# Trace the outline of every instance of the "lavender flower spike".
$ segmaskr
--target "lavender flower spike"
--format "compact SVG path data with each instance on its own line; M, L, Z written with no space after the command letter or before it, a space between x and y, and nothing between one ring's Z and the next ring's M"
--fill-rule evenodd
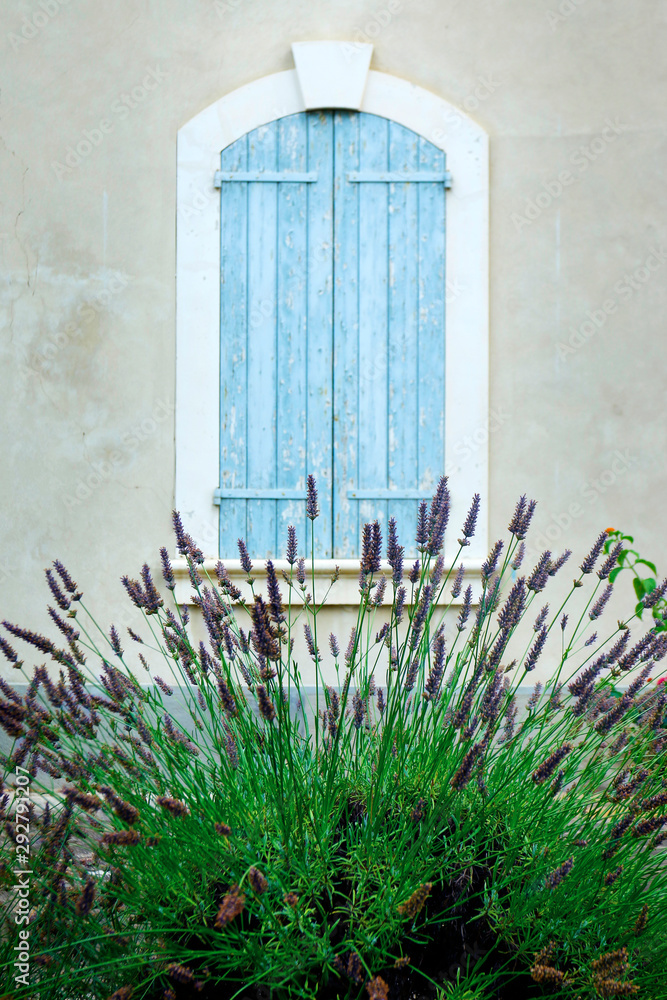
M519 499L516 505L514 514L508 526L509 533L516 535L520 531L527 504L527 497L524 493Z
M544 647L548 632L547 628L543 627L540 631L528 654L524 663L524 668L527 672L533 670L540 655Z
M246 574L250 575L252 571L252 563L244 540L239 538L237 541L238 550L239 550L241 566Z
M602 531L594 543L589 553L583 561L580 568L583 574L591 573L607 538L607 531Z
M501 539L495 543L483 565L482 564L481 573L482 580L485 584L497 569L499 558L504 544Z
M436 556L442 547L450 511L450 497L447 485L447 476L441 476L429 512L427 553L432 556Z
M290 566L293 566L297 559L297 548L298 550L297 541L296 530L293 525L289 525L287 529L287 538L286 559Z
M480 507L481 498L479 493L474 494L472 502L462 528L462 536L458 541L460 546L466 546L470 544L469 540L474 534L475 529Z
M452 599L456 599L461 592L464 576L464 567L461 563L458 569L452 586L451 595Z
M307 477L307 492L306 515L309 519L314 520L319 515L320 511L318 503L318 498L315 478L311 473Z
M602 594L594 604L589 613L589 618L593 621L600 617L613 591L613 587L611 584L607 586Z

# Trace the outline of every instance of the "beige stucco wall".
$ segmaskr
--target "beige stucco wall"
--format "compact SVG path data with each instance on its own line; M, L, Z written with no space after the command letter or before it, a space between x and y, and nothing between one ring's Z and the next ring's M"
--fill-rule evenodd
M667 303L666 110L664 63L667 6L647 0L516 0L457 3L446 0L217 0L149 0L109 4L4 1L0 43L2 332L2 550L0 576L2 617L39 627L46 596L41 570L58 556L67 562L105 624L124 602L118 578L154 557L168 535L174 482L175 144L178 127L222 95L254 79L292 66L290 43L299 40L338 38L374 42L373 68L413 81L466 110L489 132L491 152L491 345L490 521L492 538L503 530L517 494L526 491L540 500L537 529L549 530L553 546L584 550L600 528L612 524L634 532L639 548L667 572L667 545L660 525L665 487L665 307ZM77 162L68 154L88 133L91 149Z

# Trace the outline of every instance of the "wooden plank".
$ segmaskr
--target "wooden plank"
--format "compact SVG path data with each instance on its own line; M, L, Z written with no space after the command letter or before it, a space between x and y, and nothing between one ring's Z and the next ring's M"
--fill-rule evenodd
M420 488L435 486L445 467L444 443L445 383L445 190L441 185L419 185L419 367L418 382L419 404L418 453L418 481ZM419 169L443 170L445 166L445 154L426 140L419 138Z
M306 459L307 471L315 476L318 486L320 515L315 522L315 554L324 558L333 556L333 444L334 430L333 311L333 219L334 113L330 111L316 111L308 114L308 168L318 174L318 184L308 186L308 245L307 308L308 347L307 356L307 432ZM310 529L306 534L306 553L310 553Z
M388 254L388 184L361 185L359 192L359 389L358 393L359 455L357 487L361 490L388 486L387 350L389 261ZM359 164L363 171L386 171L388 152L388 120L362 112L359 116L360 140ZM386 535L387 502L377 497L360 501L359 516L361 523L378 519Z
M390 191L389 230L389 257L390 265L388 356L389 380L388 409L390 452L389 457L389 485L400 493L417 486L418 402L418 256L419 252L418 189L412 184L392 184ZM416 171L418 166L418 135L395 123L389 123L389 160L392 171ZM404 546L406 558L416 556L415 531L418 502L405 500L390 502L388 514L396 518L399 541Z
M219 186L223 183L241 182L298 183L314 183L318 180L316 172L274 171L263 171L259 172L245 171L216 171L214 175L214 186ZM299 117L295 115L287 118L292 119ZM288 119L279 119L280 123Z
M334 270L334 457L333 466L334 498L333 505L334 527L334 558L349 558L358 556L360 546L358 504L347 498L347 491L358 486L358 399L359 267L358 249L359 229L359 186L348 182L345 175L347 170L359 167L359 115L353 112L337 111L334 115Z
M261 488L276 487L276 385L277 255L277 184L262 183L248 185L248 412L248 429L247 486ZM248 500L247 537L249 551L258 558L264 558L276 552L276 500ZM252 131L248 138L248 170L278 169L278 124L273 122Z
M447 183L451 180L449 172L394 170L396 171L383 171L362 170L347 173L348 182L355 183ZM370 119L377 116L363 115L362 118ZM388 122L390 128L396 124ZM404 128L404 132L410 131Z
M278 486L298 490L299 501L293 497L277 503L277 535L275 555L284 555L288 525L294 525L302 542L305 518L306 456L307 419L306 412L307 377L307 290L308 212L306 184L279 184L277 190L278 205L277 274L278 301L277 332L277 464L276 479ZM300 171L304 172L307 165L307 124L305 112L280 119L278 123L278 164L281 173Z
M238 487L246 485L247 463L247 222L247 188L229 185L221 190L221 267L220 414L220 480L212 486ZM219 523L219 552L224 556L235 555L237 538L246 536L246 500L229 500L220 504ZM244 169L247 164L247 135L222 151L221 162L223 169Z

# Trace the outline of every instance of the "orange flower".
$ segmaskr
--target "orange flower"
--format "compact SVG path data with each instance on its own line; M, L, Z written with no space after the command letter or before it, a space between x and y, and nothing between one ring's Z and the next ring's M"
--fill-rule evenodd
M605 529L605 530L607 534L611 534L615 533L617 529L616 529L612 527L609 527Z

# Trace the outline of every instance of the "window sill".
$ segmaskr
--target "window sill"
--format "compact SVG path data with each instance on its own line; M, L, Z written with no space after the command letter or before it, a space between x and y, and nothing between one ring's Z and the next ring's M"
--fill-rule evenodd
M314 563L315 598L320 602L329 589L325 606L358 606L360 600L359 587L360 560L342 560L316 559ZM191 604L193 595L186 560L178 558L172 563L176 586L174 593L176 600L180 605ZM464 589L470 584L473 589L473 601L477 603L480 586L481 560L462 560L464 567L464 581L461 595L452 602L455 606L461 605ZM223 560L231 580L241 591L246 602L252 603L252 592L239 560ZM289 573L290 565L285 559L275 559L273 563L277 573L283 597L288 598L288 588L282 576L282 571ZM266 573L264 562L256 561L253 566L252 576L256 584L255 591L264 590ZM216 560L206 559L199 572L206 583L206 574L217 583L215 571ZM306 562L306 591L312 591L311 564ZM293 603L300 602L300 589L294 568L294 586ZM392 588L388 585L383 604L388 607L391 602ZM439 603L443 605L449 603L450 588L447 587ZM382 562L382 572L391 580L391 571L388 563ZM331 586L331 577L336 565L340 571L338 580ZM445 564L446 574L452 564Z

